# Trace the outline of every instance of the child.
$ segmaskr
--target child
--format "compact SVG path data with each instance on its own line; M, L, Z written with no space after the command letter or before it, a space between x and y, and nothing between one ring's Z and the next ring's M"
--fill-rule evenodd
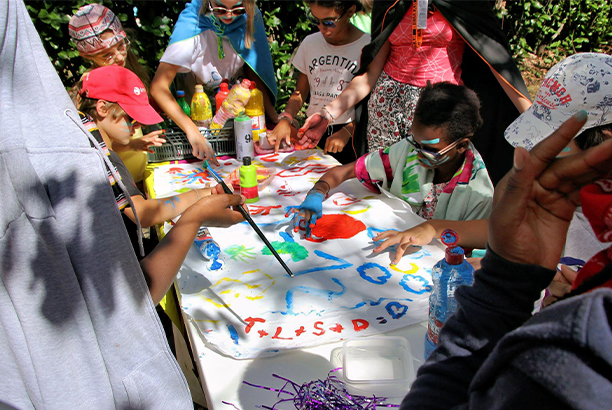
M143 227L149 227L175 217L192 205L199 199L211 193L210 189L197 189L171 197L159 199L145 199L138 189L122 161L112 149L119 145L127 145L135 131L142 124L153 124L162 120L158 113L150 106L144 85L134 73L127 69L116 65L111 65L94 69L84 75L80 92L81 100L82 119L84 124L107 152L108 157L116 169L130 196L129 200L118 191L118 204L124 216L124 220L133 243L136 244L137 232L135 212ZM112 184L116 185L113 173L108 175ZM130 202L133 207L128 207L128 202Z
M89 4L81 7L71 18L69 24L69 34L81 56L91 64L91 69L104 66L115 65L127 68L136 74L143 83L148 93L150 82L150 78L146 68L138 62L138 58L130 47L130 41L119 20L111 10L100 4ZM139 127L127 145L119 145L115 147L117 153L127 167L135 182L140 184L143 179L147 160L146 152L152 152L150 145L159 146L166 141L159 135L163 132L159 126L154 126L145 136ZM78 91L81 86L80 81L72 88L71 93L75 106L79 107Z
M300 45L293 59L293 65L299 71L296 89L291 96L283 113L279 115L279 123L268 135L268 141L278 150L281 142L289 143L293 120L310 95L310 99L306 115L312 115L334 99L348 84L358 70L361 51L362 47L370 42L370 34L365 34L349 21L362 6L358 1L330 1L306 0L310 7L309 21L319 28L319 32L307 36ZM345 149L353 134L355 113L353 108L352 108L331 123L328 129L319 142L325 153L329 153L344 165L353 162L356 158L353 150L350 146Z
M170 91L170 87L178 73L193 73L214 105L214 92L219 86L223 78L228 78L233 85L240 77L245 76L256 83L258 89L263 91L265 110L272 122L278 122L274 105L277 89L271 56L262 16L254 0L192 0L181 13L175 26L168 47L162 57L151 86L151 94L159 105L178 126L185 132L193 148L193 155L200 159L206 158L214 164L218 164L211 147L190 118L183 112ZM194 89L185 89L187 102L191 98L190 94Z
M331 169L316 183L301 206L291 211L299 213L295 226L304 218L308 236L310 222L313 226L322 215L322 201L329 192L346 180L357 177L362 184L378 193L382 187L410 204L414 212L425 219L442 219L465 220L488 218L492 206L493 186L480 156L469 139L483 122L479 114L480 104L477 95L466 87L445 83L438 83L425 87L416 107L412 133L402 140L385 149L360 157L356 162Z

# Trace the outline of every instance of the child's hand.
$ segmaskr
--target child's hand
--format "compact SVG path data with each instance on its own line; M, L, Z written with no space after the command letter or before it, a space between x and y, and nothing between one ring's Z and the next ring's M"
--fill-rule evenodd
M317 144L327 129L329 122L327 118L319 113L316 113L307 118L303 126L298 130L298 137L300 137L299 144L308 148L314 148Z
M217 194L204 197L195 203L190 209L199 214L201 225L212 227L229 227L244 220L243 216L236 208L245 203L246 197L239 195Z
M272 129L274 130L268 131L267 136L268 143L274 147L274 151L278 152L280 145L284 140L287 146L291 144L290 139L292 132L292 127L289 121L281 121Z
M315 226L318 219L322 217L322 203L325 197L321 191L311 189L302 204L298 207L289 207L285 216L287 217L291 215L293 216L294 231L297 232L302 222L306 232L305 237L311 237L311 228Z
M342 152L344 148L350 139L352 135L343 128L337 132L333 134L328 138L327 137L326 143L324 149L324 154L331 153L335 153Z
M555 276L547 289L550 294L545 297L543 303L544 308L571 291L571 287L578 273L578 272L565 265L560 265L560 269L558 269Z
M129 145L131 150L138 151L143 151L151 153L156 152L149 148L151 146L160 146L167 141L164 138L159 136L165 131L163 130L157 130L147 134L140 138L135 138L131 139Z
M193 149L192 154L197 158L202 160L206 159L214 165L219 167L219 164L217 160L214 152L210 144L202 134L198 132L196 133L190 130L185 133Z
M406 250L410 246L422 246L431 242L436 235L436 229L430 224L425 222L412 228L402 232L391 230L386 231L379 234L373 238L373 241L385 240L382 244L373 250L373 252L379 253L391 246L398 244L396 253L392 264L398 264Z

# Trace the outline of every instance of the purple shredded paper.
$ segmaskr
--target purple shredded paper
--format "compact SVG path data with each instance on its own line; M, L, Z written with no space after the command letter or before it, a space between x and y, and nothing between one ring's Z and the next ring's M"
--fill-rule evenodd
M396 408L400 405L390 404L386 403L387 398L374 396L370 397L355 395L349 393L341 380L334 373L342 368L337 368L329 372L326 380L316 380L299 385L291 380L273 373L273 376L285 382L281 388L275 388L253 384L246 381L242 382L250 386L276 392L279 400L271 406L261 405L259 407L270 410L277 410L278 405L285 402L293 402L296 409L305 410L373 410L380 408ZM236 410L240 410L238 407L231 403L223 401L226 405L233 406Z

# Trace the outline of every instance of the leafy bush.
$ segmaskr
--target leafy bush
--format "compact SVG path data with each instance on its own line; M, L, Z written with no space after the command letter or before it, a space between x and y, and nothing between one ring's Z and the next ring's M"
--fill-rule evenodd
M609 28L612 21L612 3L608 0L540 0L505 1L497 0L493 3L510 41L511 47L519 63L527 54L540 54L548 66L575 52L612 50L612 32ZM153 74L166 47L174 24L186 1L158 0L128 0L120 1L98 0L116 13L124 27L132 32L132 45L142 64ZM261 1L257 3L263 13L279 88L278 111L284 107L295 84L295 78L290 59L302 39L317 28L309 26L305 14L306 7L302 1ZM68 20L78 8L95 0L56 1L24 0L28 10L44 44L50 58L66 87L71 87L85 70L88 65L78 54L68 35Z

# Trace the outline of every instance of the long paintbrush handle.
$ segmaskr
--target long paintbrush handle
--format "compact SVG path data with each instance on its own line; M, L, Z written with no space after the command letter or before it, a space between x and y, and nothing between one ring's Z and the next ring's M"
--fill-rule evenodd
M246 209L241 205L237 207L245 219L251 226L255 231L260 238L272 253L274 256L289 275L290 277L294 277L294 275L271 244L267 239L263 233L256 224ZM233 193L225 183L215 171L206 164L204 165L206 166L217 183L221 184L224 192L231 195Z

